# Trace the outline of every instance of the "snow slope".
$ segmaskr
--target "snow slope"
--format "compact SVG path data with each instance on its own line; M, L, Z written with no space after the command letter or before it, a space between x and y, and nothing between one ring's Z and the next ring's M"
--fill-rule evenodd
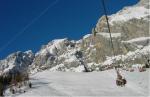
M122 71L122 73L125 77L127 80L127 85L124 87L118 87L115 85L115 81L116 75L114 70L103 71L101 72L81 73L69 72L71 73L61 72L51 72L47 70L48 71L41 72L31 76L31 80L33 84L33 88L28 90L26 91L28 92L18 95L11 95L14 97L34 97L53 96L66 96L64 97L71 96L77 96L75 97L84 96L99 96L97 97L104 96L112 96L116 97L125 96L148 96L149 84L150 84L149 79L149 70L148 70L145 72L140 73L138 72L128 72Z

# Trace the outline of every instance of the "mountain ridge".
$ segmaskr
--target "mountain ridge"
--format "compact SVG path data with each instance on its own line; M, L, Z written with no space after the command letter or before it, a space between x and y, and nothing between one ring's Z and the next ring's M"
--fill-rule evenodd
M47 45L43 45L41 49L33 55L32 51L22 52L16 52L10 55L6 58L4 60L0 60L0 69L2 72L6 70L6 71L10 69L15 69L19 70L22 66L23 70L28 71L31 73L33 73L48 69L51 71L70 71L77 72L92 71L96 70L99 71L104 69L105 68L109 68L102 65L106 62L107 63L109 57L112 57L112 50L110 45L110 41L107 27L106 23L106 19L103 15L98 21L96 25L95 31L93 30L92 29L91 34L88 34L83 37L83 39L77 41L71 40L66 39L68 38L61 39L57 39L50 41ZM149 43L150 39L149 34L149 22L150 24L149 17L150 17L149 12L149 5L148 0L139 0L141 1L137 4L133 6L129 6L124 8L115 14L108 16L109 18L110 26L112 34L115 51L116 56L125 56L129 54L131 52L133 52L137 50L144 50L144 47L149 48ZM127 59L129 60L127 60L123 62L129 61L127 65L127 66L131 66L128 64L140 64L144 64L144 62L135 62L138 60L145 60L142 56L143 55L148 57L150 52L147 48L147 53L142 54L142 52L140 58L136 58L133 60ZM117 61L124 61L122 60L117 60L115 65L119 65L121 64ZM139 41L140 42L134 42L135 39ZM111 63L110 61L111 64L105 64L106 65L111 65L113 62ZM139 38L144 37L144 40ZM95 36L95 32L96 30L97 34ZM113 66L114 65L110 66L112 68ZM139 15L136 14L138 13Z

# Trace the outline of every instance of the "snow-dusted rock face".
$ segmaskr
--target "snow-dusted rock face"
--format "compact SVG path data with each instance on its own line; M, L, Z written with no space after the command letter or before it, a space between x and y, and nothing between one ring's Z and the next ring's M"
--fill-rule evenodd
M35 72L47 69L50 69L52 71L75 71L76 67L78 68L83 65L84 61L83 63L84 60L82 60L83 58L82 53L80 47L80 42L70 41L67 39L57 39L55 40L54 40L50 42L46 45L43 47L42 48L39 52L37 52L34 60L31 66L30 67L30 71L34 73ZM84 70L80 68L80 71ZM78 69L77 71L79 71Z
M150 56L150 45L147 46L143 47L145 48L134 50L136 51L130 51L125 55L118 55L114 57L107 57L107 60L102 63L104 65L108 65L117 64L130 66L134 64L145 64L143 63L147 61L147 57L148 59Z
M10 55L5 59L4 60L0 60L0 67L1 75L3 73L7 73L9 70L14 71L22 71L20 72L26 71L29 65L31 65L32 62L34 58L34 53L33 55L32 51L28 51L24 52L19 51Z
M121 33L121 38L124 40L128 40L134 38L140 37L144 37L149 35L149 23L150 23L149 19L150 15L149 0L140 0L139 3L133 6L126 7L121 10L118 12L112 15L108 16L111 30L112 33ZM103 32L108 32L107 26L106 24L106 20L104 16L101 18L100 18L96 26L96 31L100 33Z
M122 10L120 11L116 14L111 15L109 18L110 23L113 24L113 22L125 22L130 20L134 18L135 19L141 19L146 17L149 16L149 8L146 7L141 5L141 6L134 5L136 6L132 7L126 7Z
M137 4L133 6L129 6L124 8L118 12L112 15L108 16L110 25L111 34L113 41L115 55L126 54L130 51L134 51L139 48L143 46L149 45L150 39L149 41L150 36L149 29L150 28L149 23L150 23L149 18L150 17L149 0L140 0ZM92 31L93 35L91 35L85 38L83 38L82 48L86 54L88 53L88 61L89 59L91 63L92 62L100 63L106 60L107 57L105 56L111 56L113 55L112 51L112 47L110 41L110 34L109 36L107 25L105 16L102 16L96 25L95 32L94 30ZM93 34L97 31L96 35Z
M9 69L14 70L27 70L27 69L32 73L48 69L51 71L65 71L82 72L88 70L90 71L97 70L97 71L102 70L102 66L110 65L115 63L116 65L125 63L129 65L130 64L144 64L146 59L143 56L149 57L150 53L149 48L150 50L149 41L150 43L149 26L149 22L150 24L149 17L150 17L149 10L149 0L140 0L139 3L133 6L127 7L124 8L115 14L108 16L111 30L112 34L111 34L113 41L114 51L116 56L114 57L113 58L112 47L110 41L110 34L109 36L106 20L104 16L101 17L96 25L96 29L91 32L93 34L88 34L86 35L81 39L77 41L71 41L66 38L64 39L56 39L50 42L46 45L43 45L40 51L39 51L34 55L31 51L21 52L17 52L10 55L5 59L0 61L0 72L7 72ZM96 35L93 33L97 32Z

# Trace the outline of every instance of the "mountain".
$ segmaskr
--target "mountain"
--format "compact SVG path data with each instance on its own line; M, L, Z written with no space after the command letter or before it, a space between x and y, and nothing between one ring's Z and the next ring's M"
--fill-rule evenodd
M0 74L6 73L10 71L14 72L15 71L23 72L28 70L28 66L31 65L32 61L33 63L34 55L30 49L29 51L23 52L19 51L14 53L10 55L6 58L4 60L0 60L0 72L1 70Z
M56 39L48 43L48 45L43 46L40 51L36 53L35 57L32 64L30 68L31 69L30 71L34 72L42 70L49 69L52 71L57 71L55 70L64 71L71 71L69 70L73 71L78 68L82 71L83 69L84 71L83 62L84 64L83 60L84 56L83 58L80 45L81 44L80 41L76 42L74 41L70 41L67 39ZM33 71L34 70L36 71Z
M29 71L30 73L34 73L45 70L56 71L70 71L77 72L92 71L96 70L99 71L104 70L109 68L113 68L113 66L118 65L126 67L130 67L135 64L141 64L141 65L145 64L145 63L149 57L150 51L150 47L149 40L150 42L149 29L150 18L149 9L149 0L140 0L139 3L133 6L129 6L124 8L118 12L109 16L108 15L109 20L114 49L114 55L112 52L112 48L109 35L105 16L102 16L98 21L95 28L91 31L91 34L89 34L85 35L82 39L77 41L65 39L56 39L50 42L46 45L43 45L42 47L37 53L33 54L32 51L22 52L17 52L10 55L6 58L2 60L0 60L0 69L2 73L6 72L10 70Z
M114 50L114 54L112 52L112 46L110 42L110 37L108 31L107 24L105 16L102 16L99 20L92 32L91 36L90 36L85 39L83 39L83 48L85 53L89 52L89 56L88 60L96 62L98 64L102 63L102 65L104 61L108 59L106 58L115 55L128 55L128 53L136 51L138 49L140 50L149 45L150 38L149 27L150 27L149 24L150 23L149 19L150 15L149 10L149 0L140 0L139 3L133 6L129 6L124 8L118 12L109 16L108 17L110 25L111 35L112 33L113 44ZM129 63L132 64L138 64L136 63L144 64L145 60L145 58L143 62L137 62L133 60ZM91 44L95 46L93 46L91 48ZM96 49L94 52L93 49ZM148 53L146 56L148 57ZM143 58L142 56L141 61ZM149 51L147 48L148 51L147 54ZM137 56L139 55L137 54L136 54ZM90 47L91 49L88 48ZM95 34L96 32L96 36Z

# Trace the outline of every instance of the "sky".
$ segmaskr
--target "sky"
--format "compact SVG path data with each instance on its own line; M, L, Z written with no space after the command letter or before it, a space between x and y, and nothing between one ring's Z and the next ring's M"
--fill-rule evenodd
M91 29L95 26L99 18L103 15L104 15L103 8L101 2L101 0L0 0L0 59L4 58L10 54L17 51L23 51L32 50L33 52L37 52L41 47L43 45L54 39L67 38L71 40L78 40L82 38L85 34L91 33ZM139 0L105 0L106 8L109 15L115 13L124 7L136 4Z

